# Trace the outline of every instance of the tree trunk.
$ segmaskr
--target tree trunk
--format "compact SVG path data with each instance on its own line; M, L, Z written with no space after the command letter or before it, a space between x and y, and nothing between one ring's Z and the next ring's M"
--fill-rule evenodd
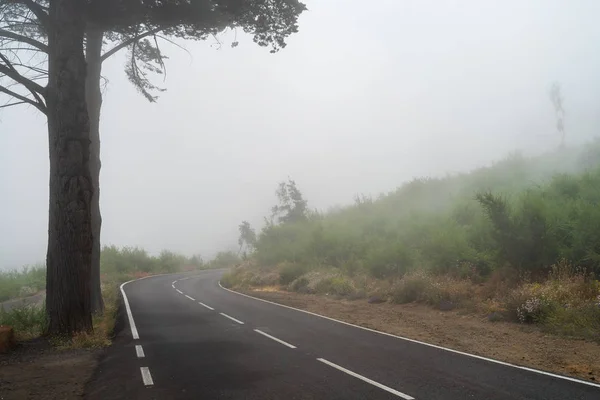
M100 239L102 219L100 210L99 185L101 164L100 157L100 134L99 129L102 100L100 85L102 61L101 57L102 51L103 31L89 26L86 32L86 59L87 63L86 92L87 107L90 121L90 160L89 164L92 184L95 190L92 196L92 221L91 219L93 239L91 271L91 305L93 313L101 314L104 310L104 304L101 291L100 270L101 243Z
M48 334L70 335L79 331L89 331L93 329L91 316L90 289L91 256L92 252L91 201L93 190L89 167L90 142L89 137L89 121L85 98L85 87L86 65L83 51L85 2L80 0L54 0L49 2L48 35L48 84L46 94L49 141L50 175L48 248L47 253L47 293L46 308L49 319Z

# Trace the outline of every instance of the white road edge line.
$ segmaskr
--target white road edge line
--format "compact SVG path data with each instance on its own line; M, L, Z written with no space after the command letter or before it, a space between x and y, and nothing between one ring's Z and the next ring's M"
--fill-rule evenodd
M260 334L288 347L292 349L296 349L296 346L290 344L284 341L270 335L260 330L256 329L254 329L254 331Z
M136 345L135 347L136 351L136 354L138 358L144 358L145 356L145 354L142 346L140 345Z
M149 278L167 275L168 274L159 274L155 275L146 276L141 278L135 279L125 282L120 285L120 290L123 297L124 302L133 339L139 339L139 334L135 324L129 303L128 299L124 290L124 286L132 282L141 280Z
M199 304L210 310L214 310L215 309L201 302L198 302Z
M414 400L414 398L408 395L391 388L351 371L331 362L326 360L322 358L317 358L317 360L332 367L372 385L406 400Z
M179 293L182 294L184 293L178 289L175 290Z
M197 301L196 300L188 295L186 295L184 296L193 301Z
M221 288L234 294L270 304L308 314L353 327L379 334L434 348L469 357L486 361L505 366L519 369L556 378L590 386L600 388L600 384L590 382L586 381L535 369L481 356L456 350L409 338L396 335L357 325L315 313L285 305L262 299L242 293L237 292L227 288L223 287L219 280L218 284Z
M140 369L144 385L146 386L150 386L154 385L154 383L148 367L140 367Z
M245 323L241 321L226 314L222 313L220 313L221 315L234 321L240 324L244 324Z

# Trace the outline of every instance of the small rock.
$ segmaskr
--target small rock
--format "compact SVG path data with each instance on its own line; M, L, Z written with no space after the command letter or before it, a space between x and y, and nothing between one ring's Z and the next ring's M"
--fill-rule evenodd
M450 302L452 301L442 300L439 304L439 309L442 311L450 311L454 309L455 307L454 303Z
M503 315L499 312L493 312L487 315L487 317L488 321L493 322L495 322L503 320Z
M8 326L0 326L0 353L4 353L8 351L15 346L15 341L13 328Z
M378 296L374 295L375 296L370 296L368 299L368 303L371 304L378 304L386 302Z

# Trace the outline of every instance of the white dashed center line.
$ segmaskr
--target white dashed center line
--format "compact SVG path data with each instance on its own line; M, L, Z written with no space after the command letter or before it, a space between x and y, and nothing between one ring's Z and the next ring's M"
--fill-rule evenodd
M179 293L182 294L184 293L178 289L175 290Z
M184 296L193 301L194 301L196 300L188 295L186 295Z
M240 323L238 324L243 324L245 323L241 321L226 314L222 313L219 313L223 316L230 319L235 322Z
M294 349L297 347L286 342L268 334L260 330L256 329L254 329L254 331L277 342L286 346L292 349Z
M148 367L140 367L140 369L144 385L146 386L150 386L154 385L154 383Z
M140 345L136 345L135 347L136 351L136 354L138 358L144 358L145 356L145 354L142 346Z
M317 358L317 360L323 363L339 370L345 373L388 392L406 400L414 400L414 398L408 395L391 388L358 374L333 363L322 358Z
M210 310L214 310L215 309L201 302L199 302L199 304L206 308Z

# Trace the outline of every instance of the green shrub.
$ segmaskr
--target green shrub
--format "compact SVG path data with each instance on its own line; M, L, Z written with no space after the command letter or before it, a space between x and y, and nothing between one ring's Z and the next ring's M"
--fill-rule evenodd
M600 298L597 303L591 303L576 308L572 307L556 307L549 312L545 317L543 323L545 329L552 333L575 337L582 337L594 340L600 342Z
M21 307L14 308L9 311L5 311L0 308L0 325L7 325L13 327L18 340L28 339L39 336L46 330L47 324L47 319L45 311L45 305L41 306L36 306L30 305Z
M29 267L25 267L19 270L5 271L0 271L0 302L2 302L13 298L30 296L44 289L46 281L46 270L44 265L36 265Z
M342 276L332 276L321 279L317 282L315 286L315 292L323 294L333 294L342 296L346 296L355 292L355 289L350 280Z
M421 300L425 297L425 293L430 290L431 284L429 277L421 273L418 274L406 275L403 279L398 282L392 290L391 299L393 303L403 304Z
M281 267L280 272L280 283L283 285L287 285L294 281L302 275L307 272L307 268L304 265L292 263L286 263Z
M309 280L305 277L299 277L290 284L289 287L292 291L297 292L304 292L308 291Z

